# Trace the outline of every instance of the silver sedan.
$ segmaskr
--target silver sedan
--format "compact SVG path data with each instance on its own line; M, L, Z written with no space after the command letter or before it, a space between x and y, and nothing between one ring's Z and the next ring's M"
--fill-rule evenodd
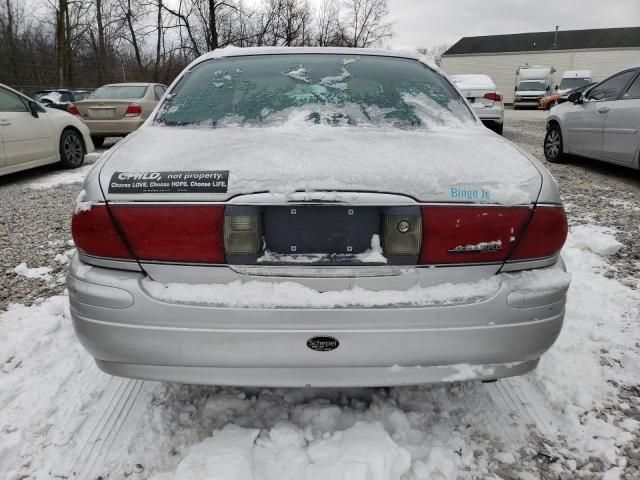
M204 384L271 386L379 386L498 378L532 371L560 333L569 278L559 253L567 236L567 221L556 183L544 167L527 153L486 129L437 66L415 52L361 49L267 48L217 50L194 61L176 80L157 109L140 129L112 148L88 175L71 225L78 252L71 262L67 281L75 332L102 370L120 376Z
M577 92L570 95L568 101L552 109L548 119L544 148L546 158L551 162L563 162L570 153L594 159L640 169L640 66L627 69L614 75L594 86L585 92Z

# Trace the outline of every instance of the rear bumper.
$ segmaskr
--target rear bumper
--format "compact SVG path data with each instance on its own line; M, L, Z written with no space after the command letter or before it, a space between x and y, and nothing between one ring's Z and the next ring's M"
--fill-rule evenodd
M203 384L269 386L381 386L495 378L521 374L535 368L540 357L555 341L563 324L566 287L530 293L522 283L503 282L498 290L488 298L466 304L412 308L273 309L227 308L164 302L153 298L144 290L142 273L121 271L86 266L75 256L71 263L68 282L73 324L78 338L104 371L121 376ZM335 337L341 344L330 352L319 352L307 348L307 339L318 335ZM562 261L550 268L564 268Z
M488 121L496 123L503 123L504 119L504 108L501 103L500 106L495 106L490 108L474 109L475 112L478 116L484 123Z
M146 120L135 116L134 118L125 118L118 120L96 120L82 119L87 126L93 136L121 136L129 134L138 129Z

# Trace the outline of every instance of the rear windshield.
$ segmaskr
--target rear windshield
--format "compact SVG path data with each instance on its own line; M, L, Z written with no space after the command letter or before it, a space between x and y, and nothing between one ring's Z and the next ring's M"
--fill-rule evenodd
M560 83L559 88L560 90L573 89L578 88L589 84L591 80L586 78L563 78Z
M522 81L518 86L517 91L542 91L546 89L545 83L540 81Z
M94 99L138 99L144 96L148 87L146 86L131 86L125 85L121 86L117 85L107 85L97 89L87 98Z
M454 88L439 74L415 60L389 57L365 56L349 56L329 54L237 56L236 57L206 61L196 66L184 76L165 101L156 118L158 124L177 126L193 125L207 127L240 126L269 126L292 122L341 126L392 126L402 128L426 128L454 125L473 120L473 116Z

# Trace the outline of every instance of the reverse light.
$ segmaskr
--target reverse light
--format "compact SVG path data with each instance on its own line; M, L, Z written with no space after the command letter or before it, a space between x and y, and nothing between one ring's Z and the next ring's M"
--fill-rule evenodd
M142 108L139 104L135 103L130 103L127 108L126 112L125 113L125 117L136 117L142 114Z
M262 247L261 220L259 214L251 214L245 213L236 215L232 214L226 215L224 221L224 243L226 255L256 255L261 251Z
M71 103L72 104L69 104L67 108L67 112L73 115L80 116L80 113L78 109L75 104Z

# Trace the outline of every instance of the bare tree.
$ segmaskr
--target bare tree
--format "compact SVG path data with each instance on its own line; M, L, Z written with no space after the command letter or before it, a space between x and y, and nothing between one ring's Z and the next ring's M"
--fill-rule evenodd
M387 0L346 0L345 5L347 13L346 23L347 33L347 38L351 47L368 47L381 45L384 41L392 36L392 24L387 21L388 15Z
M339 20L341 5L338 0L321 0L319 5L316 19L317 37L316 41L318 46L322 47L327 46L334 46L341 43L344 35L340 25Z
M443 54L449 49L451 45L446 43L444 44L440 44L429 48L423 47L417 50L424 55L431 56L438 66L441 66L442 58Z

